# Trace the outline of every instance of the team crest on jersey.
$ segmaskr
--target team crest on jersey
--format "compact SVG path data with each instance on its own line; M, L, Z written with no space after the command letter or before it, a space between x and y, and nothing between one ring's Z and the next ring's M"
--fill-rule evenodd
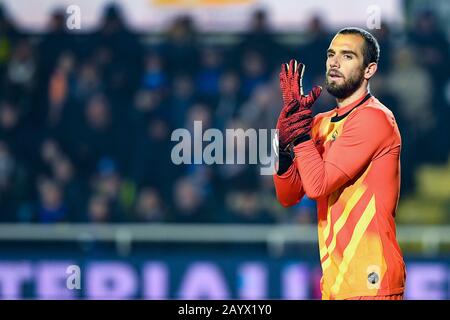
M377 273L375 272L371 272L368 276L368 280L372 285L376 284L379 280L379 277Z
M380 287L380 279L381 269L379 266L375 265L372 265L367 268L367 287L370 289L379 289Z
M338 136L338 132L339 131L335 130L332 135L331 137L331 141L335 141Z

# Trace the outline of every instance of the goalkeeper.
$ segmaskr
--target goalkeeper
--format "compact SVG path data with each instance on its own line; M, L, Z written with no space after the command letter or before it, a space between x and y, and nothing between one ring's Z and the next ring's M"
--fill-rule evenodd
M336 107L331 111L312 116L311 108L321 92L322 87L314 87L308 95L303 95L302 80L304 65L293 60L281 66L280 81L284 105L277 123L279 161L274 179L277 198L284 207L295 205L305 195L317 201L318 215L318 235L322 274L320 285L323 299L367 299L398 300L403 299L406 275L405 265L396 237L395 216L400 190L400 165L401 137L394 117L391 111L369 92L369 82L376 72L379 55L378 41L369 33L359 28L345 28L338 32L332 41L327 52L326 69L326 90L336 98Z

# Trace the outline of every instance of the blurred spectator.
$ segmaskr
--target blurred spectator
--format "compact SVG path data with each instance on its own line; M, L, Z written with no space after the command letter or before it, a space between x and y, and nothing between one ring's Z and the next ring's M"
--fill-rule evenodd
M73 71L74 65L74 60L73 56L69 54L61 55L59 62L50 78L49 89L49 93L50 115L51 120L52 119L58 116L52 113L58 113L64 103L68 97L67 97L69 89L69 77ZM52 110L57 109L54 111Z
M172 163L171 158L171 145L168 143L169 139L169 133L167 123L160 119L155 119L148 122L147 129L142 136L138 137L136 143L136 147L133 151L131 164L132 179L136 182L139 187L147 185L158 185L160 191L165 201L169 199L177 171L177 169Z
M72 49L71 44L72 39L66 28L66 13L62 10L57 10L53 12L48 25L48 31L40 43L39 52L39 64L41 74L46 81L53 68L55 62L59 60L60 55L64 52Z
M118 199L120 190L121 183L121 179L117 169L116 165L112 159L106 157L101 159L98 163L96 179L95 177L94 182L93 189L99 194L106 196L108 200L112 201Z
M50 165L55 162L62 156L60 148L55 140L49 139L47 139L42 143L41 148L41 158L44 163Z
M306 38L304 44L299 46L298 50L293 52L292 56L298 59L301 57L301 59L306 66L305 71L308 75L306 80L310 81L319 74L322 75L325 71L325 67L326 53L330 43L331 36L327 30L324 21L320 15L314 15L308 23L307 28L304 34ZM309 85L305 86L309 88Z
M82 221L83 205L85 203L86 191L85 193L86 188L80 180L76 176L75 168L69 158L64 156L59 158L53 163L52 170L52 175L57 183L60 185L64 193L70 216L71 221Z
M31 45L28 41L24 40L18 42L13 51L8 64L8 80L9 84L8 89L8 95L16 101L19 101L27 98L31 91L33 84L33 79L35 75L36 66Z
M155 119L166 119L169 108L164 105L162 93L160 90L156 90L140 89L135 95L132 109L128 111L128 116L119 118L118 124L119 128L118 138L119 150L119 157L121 162L127 170L126 173L130 175L134 178L141 176L135 173L139 171L135 167L143 168L140 163L144 163L145 155L154 151L151 146L145 145L149 135L149 123ZM169 148L168 143L165 148ZM140 156L142 152L142 159Z
M31 140L27 129L21 120L23 116L19 106L8 101L0 101L0 140L5 142L18 160L27 161L28 151Z
M111 62L103 66L105 89L108 96L114 97L114 101L118 98L121 102L126 97L130 97L139 83L140 68L142 67L142 61L143 51L136 34L131 31L127 26L121 11L120 7L115 4L111 4L105 10L103 18L98 31L95 36L95 45L103 50L106 60Z
M48 106L46 123L48 127L50 134L60 137L61 141L65 139L66 131L71 128L71 123L78 119L71 100L73 97L73 91L74 71L75 65L74 56L69 53L64 53L61 57L54 71L50 77L48 92Z
M240 85L241 85L239 77L237 73L232 71L228 71L223 74L220 79L219 84L219 90L216 110L214 115L215 119L215 126L221 130L225 130L225 125L232 120L237 117L240 107L244 99L243 99Z
M167 59L168 71L171 75L178 73L185 73L193 75L198 68L198 45L196 38L197 31L195 29L193 20L188 16L181 16L175 19L167 31L167 35L165 43L163 45L163 56Z
M173 199L175 210L174 214L175 222L184 223L192 223L213 222L216 218L214 215L214 211L208 204L198 188L189 178L184 177L176 181L174 190Z
M20 144L20 139L21 139L19 131L20 131L19 122L19 112L17 106L13 105L9 102L3 101L0 105L0 137L12 146L16 146Z
M38 182L39 201L37 209L37 221L44 223L50 223L63 222L68 220L68 216L69 214L67 205L64 200L64 196L63 191L60 185L54 181L50 179L46 178L41 178Z
M24 202L27 201L26 197L28 178L24 169L17 160L14 158L6 144L2 141L0 141L0 216L1 221L14 221L17 219L16 215L21 207L27 204ZM31 216L22 217L30 222Z
M317 221L317 217L316 202L310 199L305 195L301 202L294 206L291 210L291 217L285 222L291 222L299 224L315 224Z
M161 90L154 90L142 89L137 91L134 98L134 107L130 114L133 138L138 139L144 134L147 129L147 125L149 120L154 117L161 118L166 118L168 112L167 108L164 108L163 101L163 96Z
M82 125L77 128L79 130L72 132L71 142L72 142L71 150L76 158L78 165L82 166L83 170L81 173L90 173L102 156L114 157L116 153L116 133L113 126L113 121L111 112L107 99L102 95L94 95L88 102L84 114L84 120Z
M112 222L110 215L110 208L108 204L108 200L106 196L94 194L90 199L88 204L87 213L89 222L97 223Z
M249 97L250 95L256 87L265 83L268 79L268 73L266 61L265 61L263 56L257 51L248 51L244 53L241 61L242 65L242 89L245 97Z
M53 173L55 177L56 181L62 185L66 185L72 181L74 175L74 171L73 166L68 158L61 158L55 163L54 167L54 171Z
M207 141L203 141L203 136L199 135L199 130L201 129L203 133L211 127L213 123L212 113L210 107L205 104L197 103L191 107L188 113L185 127L190 131L191 137L191 142L188 146L192 151L190 164L184 166L184 173L187 174L198 190L203 196L209 196L211 189L212 169L207 165L203 163L205 161L204 156L205 147L210 143ZM200 127L194 127L199 124L200 124Z
M2 71L0 74L3 75L3 67L6 63L10 57L11 51L15 43L19 37L19 32L10 19L2 4L0 4L0 71Z
M194 86L193 80L186 74L180 74L176 75L173 81L172 92L171 96L169 97L168 106L171 110L170 115L170 124L173 129L181 128L184 126L186 117L187 117L188 110L196 101Z
M245 131L247 127L240 119L236 119L226 124L227 129L232 133L234 137L226 138L224 148L227 152L225 154L225 165L219 166L216 170L214 175L216 181L213 182L217 191L217 197L219 201L224 202L227 192L231 190L256 190L258 187L258 180L257 165L249 165L249 144L245 136ZM239 164L238 159L246 159L244 164Z
M432 97L432 83L429 74L420 65L416 63L416 58L412 48L404 47L394 51L394 65L387 78L387 84L393 94L399 99L400 103L402 116L407 120L411 131L409 133L417 137L421 134L428 132L434 126L435 122L433 111L429 103ZM421 114L423 118L419 120L417 114Z
M275 221L274 217L261 207L261 203L259 200L257 192L253 191L239 191L237 192L231 192L227 194L226 201L227 207L230 208L230 212L225 215L225 221L221 222L236 223L274 223Z
M93 64L87 63L83 63L85 64L81 65L77 73L77 79L76 84L74 90L74 94L77 99L81 102L85 101L93 95L101 91L102 91L102 85L100 79L100 75L98 69Z
M107 200L108 208L108 221L117 222L122 222L126 220L125 209L126 204L124 202L122 196L123 179L119 172L117 165L113 159L106 157L102 157L97 164L97 171L92 180L91 181L91 187L93 194L103 197Z
M223 72L223 54L216 48L207 48L209 47L203 49L200 53L200 63L196 79L196 84L198 92L205 99L211 103L215 102L219 89L219 83L220 77Z
M194 126L196 121L200 123L203 131L204 131L211 127L213 123L212 114L211 110L209 106L203 103L196 103L189 108L185 121L185 125L184 128L187 128L190 132L193 138L195 133L194 130Z
M146 89L160 89L164 88L167 84L168 78L163 65L162 57L155 53L150 53L146 55L145 60L144 73L142 81L142 87Z
M441 90L445 81L447 80L450 72L450 67L447 63L449 58L449 48L447 39L444 33L438 25L435 14L429 10L419 11L416 19L414 27L411 29L410 38L413 45L417 48L419 60L425 68L427 68L432 76L434 81L434 89L433 93L442 94Z
M143 188L139 194L136 203L135 210L136 220L143 222L166 222L168 219L166 210L163 205L161 199L155 189L151 188Z
M273 127L276 122L281 109L281 102L277 93L278 88L268 84L266 85L261 85L254 90L250 98L242 107L240 118L248 127L258 129L269 129Z
M237 51L238 55L240 55L244 52L252 51L261 53L269 64L273 64L280 57L282 49L280 45L276 42L275 37L270 24L267 12L263 9L258 9L253 14L250 20L249 29L243 36L241 43Z

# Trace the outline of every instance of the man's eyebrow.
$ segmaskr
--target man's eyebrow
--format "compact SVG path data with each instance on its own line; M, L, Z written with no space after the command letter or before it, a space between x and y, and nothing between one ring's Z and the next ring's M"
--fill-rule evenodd
M351 50L340 50L340 53L343 54L351 54L355 56L357 56L359 55L355 52ZM327 50L327 53L336 53L335 50L330 48L330 49Z
M351 54L355 56L358 56L357 53L351 50L341 50L341 53L344 54Z

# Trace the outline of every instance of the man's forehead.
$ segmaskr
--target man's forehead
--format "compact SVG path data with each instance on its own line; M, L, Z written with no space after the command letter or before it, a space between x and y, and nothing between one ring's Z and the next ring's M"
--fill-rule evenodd
M330 44L329 49L333 49L334 51L349 50L359 53L362 53L362 48L364 43L364 39L359 35L355 34L337 34L333 39Z

